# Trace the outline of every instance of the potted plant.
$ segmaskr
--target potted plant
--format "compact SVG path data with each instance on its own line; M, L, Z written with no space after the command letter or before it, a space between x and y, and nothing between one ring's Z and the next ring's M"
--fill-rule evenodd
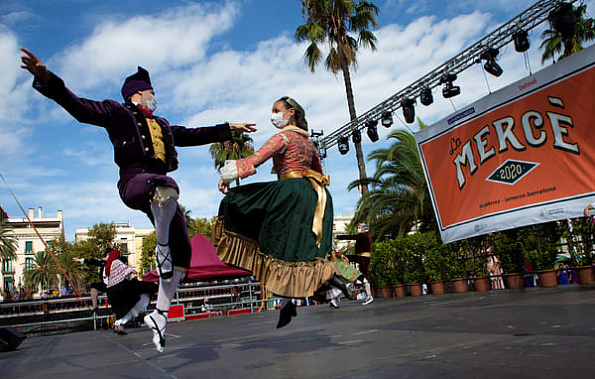
M404 260L404 282L408 284L412 296L419 296L422 292L422 284L427 280L427 276L423 262L425 252L432 246L432 238L430 233L417 233L403 237L402 236Z
M559 230L555 222L551 222L538 225L534 225L523 229L521 234L525 237L521 242L524 252L525 257L535 269L538 276L540 287L552 287L557 286L557 271L555 265L558 252L556 247L556 243L559 238Z
M382 297L391 297L392 293L393 271L390 257L392 252L387 247L386 243L377 243L373 245L371 256L369 271L369 277L371 285L378 288Z
M577 278L580 285L584 285L595 284L595 267L592 265L595 258L592 247L594 242L593 237L593 230L594 226L589 218L582 217L569 220L562 232L562 236L567 242L571 258Z
M448 246L436 244L436 246L434 246L427 251L424 257L424 266L429 282L432 294L441 295L439 294L444 294L444 280L450 279L450 271L453 263L451 257L451 252Z
M493 246L493 252L499 259L507 289L517 289L524 288L525 284L524 279L524 261L525 257L523 253L523 248L519 240L519 234L517 229L507 231L499 232L494 239Z

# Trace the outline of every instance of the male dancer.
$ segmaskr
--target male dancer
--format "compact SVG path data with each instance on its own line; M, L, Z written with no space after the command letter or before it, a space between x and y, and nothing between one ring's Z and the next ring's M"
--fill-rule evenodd
M130 208L143 211L155 226L157 240L156 259L160 279L156 310L144 318L145 323L153 332L153 342L158 352L164 351L167 313L185 269L189 267L191 256L191 247L184 216L177 202L179 191L177 184L167 173L177 169L178 163L175 146L194 146L230 140L232 131L251 132L256 130L251 123L230 124L226 123L211 127L191 128L170 125L166 119L152 115L157 106L148 72L139 66L138 72L126 78L121 90L125 104L111 100L95 101L78 97L65 87L64 82L54 74L29 50L23 48L22 67L34 75L33 87L43 95L55 101L80 122L91 124L105 128L114 147L114 160L120 168L118 187L121 199Z
M335 239L342 240L355 240L355 255L346 255L351 262L355 262L359 264L359 268L362 273L362 275L356 279L355 284L359 285L363 285L366 293L366 298L363 303L363 305L369 305L373 300L370 285L367 279L369 265L370 261L372 245L372 241L369 233L369 229L367 225L361 222L357 227L358 234L354 235L337 235Z

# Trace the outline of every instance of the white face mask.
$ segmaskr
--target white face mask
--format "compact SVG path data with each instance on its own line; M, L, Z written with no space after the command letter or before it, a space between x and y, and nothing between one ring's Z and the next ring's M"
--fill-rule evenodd
M146 101L146 107L148 111L154 112L157 108L157 101L153 98Z
M272 113L271 117L271 121L274 126L279 129L281 129L288 125L288 121L287 119L283 119L283 112L278 112L280 113Z

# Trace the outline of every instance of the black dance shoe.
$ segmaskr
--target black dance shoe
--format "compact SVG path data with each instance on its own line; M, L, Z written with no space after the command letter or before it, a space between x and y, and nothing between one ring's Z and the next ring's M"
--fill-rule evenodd
M285 307L280 310L280 314L279 321L278 320L277 328L281 328L285 326L291 322L292 317L296 317L297 315L296 306L290 301Z
M339 289L340 289L346 298L349 299L351 298L351 295L348 290L344 282L337 277L338 276L333 276L333 278L329 281L330 285Z

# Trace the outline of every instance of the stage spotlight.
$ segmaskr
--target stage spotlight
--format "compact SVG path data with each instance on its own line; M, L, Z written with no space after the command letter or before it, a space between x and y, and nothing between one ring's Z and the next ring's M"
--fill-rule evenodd
M440 83L445 83L445 87L443 88L442 93L444 98L450 98L459 95L461 91L459 86L455 86L453 85L453 81L457 79L457 75L456 74L448 73L450 74L446 74L440 79Z
M489 73L494 76L498 77L504 72L500 65L497 64L495 60L499 53L499 50L494 48L488 48L480 55L480 59L486 60L486 63L484 65L484 69Z
M354 144L356 144L361 143L362 139L362 137L360 131L356 129L352 133L352 140Z
M433 98L432 91L430 87L425 87L421 90L420 95L420 103L426 106L430 106L433 102Z
M346 136L342 136L338 138L338 148L341 155L346 155L349 151L349 146L348 137Z
M527 51L530 47L530 42L528 38L528 32L522 29L513 34L513 39L515 47L516 52L523 52Z
M572 4L562 2L548 15L548 19L550 23L557 32L559 32L563 39L567 39L572 38L575 34L575 29L576 19Z
M379 136L377 130L377 121L368 121L366 122L367 130L367 134L371 142L375 142L379 140Z
M318 150L320 160L321 159L325 159L327 156L327 154L326 149L323 148Z
M392 113L389 111L384 111L381 116L381 123L385 128L389 128L392 126L393 122Z
M403 113L404 118L407 123L413 123L415 119L415 113L414 104L416 103L415 99L410 98L406 98L401 101L401 105Z

